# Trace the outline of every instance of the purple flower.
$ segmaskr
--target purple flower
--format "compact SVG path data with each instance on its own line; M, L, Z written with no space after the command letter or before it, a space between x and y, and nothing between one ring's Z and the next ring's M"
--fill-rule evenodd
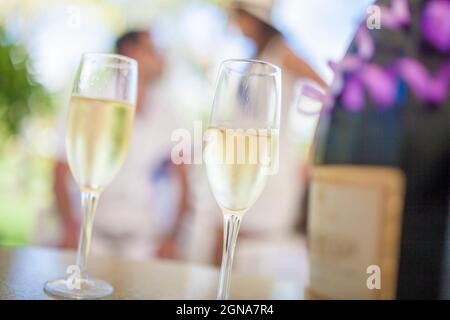
M346 110L353 112L361 111L364 107L365 103L365 94L363 85L361 81L357 75L353 74L347 78L342 92L341 99L342 103Z
M361 25L357 32L355 40L358 46L358 53L359 57L365 60L368 60L372 58L374 54L375 50L375 45L371 35L365 25Z
M397 96L398 82L396 78L393 74L374 64L367 64L361 72L361 76L362 80L370 95L374 102L381 108L387 108L393 105Z
M426 40L437 49L444 53L450 53L450 1L444 0L432 0L427 5L423 12L422 19L422 30Z
M394 67L399 77L403 79L418 98L425 102L432 104L437 104L442 102L448 97L450 81L450 61L439 70L435 76L431 75L422 63L410 58L404 58L397 61Z
M415 96L421 101L429 105L438 105L447 99L450 93L450 59L443 63L435 74L431 74L421 62L409 57L395 59L387 69L370 62L375 52L375 46L370 33L362 25L356 35L355 41L357 48L357 54L347 54L339 64L329 63L335 74L335 78L328 93L323 100L325 107L328 103L331 110L334 97L339 97L344 109L354 112L363 110L366 102L366 93L378 108L387 109L395 104L398 94L398 85L400 80L404 81ZM423 35L426 40L437 49L444 53L450 53L450 0L429 0L422 13L421 22ZM408 2L404 0L392 0L392 7L382 7L383 19L383 26L394 29L400 29L411 22Z
M381 17L383 26L394 30L403 28L403 27L408 25L411 21L411 16L408 3L408 0L391 0L391 7L380 6L381 8Z

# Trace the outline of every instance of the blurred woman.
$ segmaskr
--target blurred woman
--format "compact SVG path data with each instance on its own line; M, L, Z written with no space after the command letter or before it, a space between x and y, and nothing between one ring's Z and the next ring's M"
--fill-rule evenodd
M292 134L289 130L289 109L294 96L294 83L300 79L306 79L314 81L323 86L327 86L321 78L308 64L296 55L288 45L282 34L272 23L271 19L273 4L273 0L241 0L231 2L229 13L232 22L238 26L242 33L254 43L256 49L254 59L263 60L278 65L282 70L282 99L279 159L279 172L270 178L265 189L255 204L247 213L241 229L241 235L237 251L236 268L241 272L255 272L255 266L262 268L261 273L274 273L276 269L283 269L292 265L292 269L282 271L282 273L295 273L295 276L302 276L299 266L286 261L299 253L299 239L296 235L295 227L300 217L300 210L303 181L301 161L292 138ZM216 259L220 262L221 248L221 234L219 231ZM296 261L304 261L300 258Z
M293 88L293 81L300 78L306 78L314 81L323 86L327 85L318 74L304 61L296 55L288 45L281 32L272 24L271 19L273 4L274 0L240 0L233 1L230 7L230 18L239 28L244 36L250 39L255 44L256 50L254 58L267 61L275 64L282 68L284 79L290 77L289 82L283 82L283 94L292 92Z

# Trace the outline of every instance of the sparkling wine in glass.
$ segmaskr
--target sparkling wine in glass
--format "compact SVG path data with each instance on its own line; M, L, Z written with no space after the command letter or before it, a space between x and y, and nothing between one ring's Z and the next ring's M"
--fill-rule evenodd
M87 260L92 234L94 215L101 192L113 179L119 170L126 156L131 134L134 116L137 91L137 61L120 55L96 53L89 53L83 55L71 98L69 108L66 136L66 149L68 162L72 173L81 191L82 213L82 220L79 244L74 274L65 278L48 281L45 285L45 291L51 295L59 297L77 299L93 299L108 296L113 292L113 287L104 281L88 277L86 273Z
M255 60L243 60L233 59L224 61L221 65L209 126L205 134L206 145L204 151L204 157L208 179L214 196L222 210L224 219L224 238L223 253L218 294L218 299L223 300L229 298L230 279L235 245L242 217L258 198L264 188L269 177L277 172L278 166L278 147L280 116L281 90L281 72L278 67L266 62Z

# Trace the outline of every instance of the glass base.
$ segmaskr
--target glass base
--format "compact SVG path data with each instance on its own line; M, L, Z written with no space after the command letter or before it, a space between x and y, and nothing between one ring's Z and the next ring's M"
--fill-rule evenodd
M102 280L94 279L87 277L79 280L78 286L72 285L72 280L67 278L63 278L49 281L44 285L44 291L49 295L53 297L60 298L83 300L90 299L97 299L101 298L106 297L112 294L114 290L113 287L106 282Z

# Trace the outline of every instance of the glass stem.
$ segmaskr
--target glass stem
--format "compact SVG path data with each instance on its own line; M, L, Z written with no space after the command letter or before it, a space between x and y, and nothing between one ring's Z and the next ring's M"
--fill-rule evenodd
M82 203L82 227L80 233L80 237L78 247L77 258L76 263L80 269L80 275L84 279L87 265L87 260L89 252L92 234L94 216L98 201L99 196L99 192L89 191L82 191L81 195Z
M229 297L229 291L230 287L232 266L235 248L241 221L241 216L232 214L224 214L224 224L223 253L220 274L220 279L217 298L219 300L227 300Z

